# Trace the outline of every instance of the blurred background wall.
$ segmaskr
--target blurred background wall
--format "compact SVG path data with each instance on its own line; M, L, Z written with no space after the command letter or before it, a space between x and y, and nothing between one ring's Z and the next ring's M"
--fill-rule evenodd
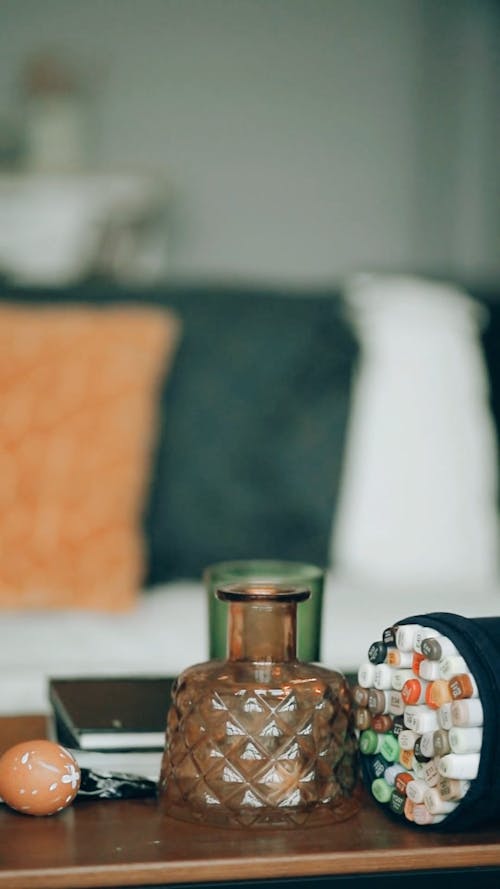
M70 61L82 81L89 123L89 146L86 163L90 169L159 170L166 175L170 191L169 263L173 275L240 275L281 279L332 280L354 269L412 270L494 280L500 269L498 183L498 97L500 6L493 0L84 0L3 0L0 9L0 115L11 120L20 114L20 81L25 64L34 53L47 50Z

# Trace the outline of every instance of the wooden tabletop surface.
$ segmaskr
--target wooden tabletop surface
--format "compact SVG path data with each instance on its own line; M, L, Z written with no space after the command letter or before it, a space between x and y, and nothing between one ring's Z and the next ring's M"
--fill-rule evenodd
M174 821L161 813L155 800L109 801L77 800L70 808L54 816L44 818L21 815L0 804L0 889L77 887L136 886L189 882L382 872L426 869L500 866L500 825L458 834L435 834L394 822L365 794L361 811L346 822L319 829L241 831L216 829ZM0 719L0 752L18 741L43 737L46 733L46 718L40 717L5 717Z

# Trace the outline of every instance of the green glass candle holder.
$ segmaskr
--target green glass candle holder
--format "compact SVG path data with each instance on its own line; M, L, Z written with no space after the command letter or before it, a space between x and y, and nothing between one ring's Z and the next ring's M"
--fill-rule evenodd
M297 655L299 660L309 662L320 662L321 627L324 583L324 571L319 567L308 563L280 560L260 560L256 559L219 562L208 566L204 571L203 578L208 597L209 637L209 655L211 659L224 659L227 654L227 637L228 633L227 604L216 597L216 589L221 586L248 581L284 583L307 588L311 594L309 599L303 603L298 613L297 642Z

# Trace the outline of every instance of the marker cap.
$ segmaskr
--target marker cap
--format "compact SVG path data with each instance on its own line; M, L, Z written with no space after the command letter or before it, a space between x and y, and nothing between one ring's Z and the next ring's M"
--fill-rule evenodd
M480 761L480 753L461 754L451 753L442 757L439 761L438 768L439 772L442 776L457 779L463 779L471 781L477 777Z
M424 794L428 788L428 786L424 780L420 779L415 779L407 784L406 790L408 798L415 804L422 803L424 798Z
M396 648L391 648L387 650L386 663L391 666L400 668L411 667L413 655L412 652L403 652Z
M429 638L440 635L438 631L433 628L421 626L419 626L415 634L413 646L414 650L418 653L422 653L422 643L425 638Z
M447 816L445 815L434 815L429 812L425 805L415 805L413 812L413 819L415 823L421 826L439 823Z
M380 747L380 752L383 757L390 762L393 762L399 758L399 744L397 739L391 734L385 734L383 737Z
M397 626L392 626L385 629L382 634L382 639L385 644L389 646L390 645L394 646L396 644L396 640Z
M393 718L388 714L377 714L372 717L372 727L375 732L384 733L391 731L393 727Z
M404 729L404 720L402 712L401 714L394 716L393 719L392 731L395 737L400 737L399 736ZM392 694L391 696L391 709L392 707Z
M444 679L435 679L434 681L430 682L426 689L425 703L433 709L439 708L444 704L452 701L448 681Z
M451 750L449 739L449 735L448 731L441 729L437 729L433 734L434 747L436 755L441 756L448 754Z
M430 660L424 657L424 659L420 662L419 667L419 676L424 679L431 681L440 678L440 667L438 662Z
M457 804L456 802L442 799L437 788L429 788L424 795L424 804L428 811L433 815L448 814L456 808Z
M422 735L420 735L415 743L414 752L415 759L419 762L428 762L433 757L425 754L422 749ZM425 733L428 735L429 733Z
M404 711L403 715L405 727L411 730L416 732L416 718L419 711L419 707L412 705L408 705Z
M481 726L483 723L483 708L479 698L474 698L455 701L451 704L451 720L454 726Z
M384 662L386 657L387 649L387 645L382 641L376 641L371 644L368 650L368 660L372 663L376 665Z
M358 670L357 678L359 685L365 688L370 688L373 684L374 677L375 673L375 665L368 661L361 664Z
M404 715L405 725L409 728L420 734L436 729L438 725L436 712L428 709L425 705L411 705L406 708Z
M473 677L470 673L464 673L454 676L449 681L449 688L453 700L476 697L478 693L477 686Z
M396 646L402 651L411 651L414 646L414 641L416 634L420 627L415 624L405 624L397 627L396 638Z
M413 813L415 805L413 801L407 797L405 802L404 813L406 819L410 822L414 820Z
M385 769L384 777L387 782L393 786L395 785L396 777L401 773L407 773L403 766L398 763L393 763Z
M361 731L368 729L371 725L371 714L367 708L357 708L354 712L354 722L355 728Z
M368 688L363 687L357 683L352 690L352 695L354 703L358 706L362 707L366 707L368 702Z
M395 789L393 792L389 801L389 807L391 811L397 815L403 815L406 801L406 797Z
M405 705L400 691L393 690L390 692L389 707L389 712L393 717L403 716L405 707Z
M427 684L424 680L420 680L416 678L411 678L405 682L401 691L403 699L406 704L419 704L424 702Z
M434 740L434 731L430 731L425 733L420 736L420 749L425 758L431 758L435 755Z
M457 655L453 656L448 656L443 658L439 661L440 677L448 680L457 674L468 672L467 664L463 657Z
M413 750L405 749L407 750L400 749L399 754L399 761L402 766L409 771L414 770L415 766L415 760Z
M481 727L462 727L452 726L449 732L449 743L452 752L458 754L479 753L482 745L483 731Z
M424 763L418 762L414 757L412 770L415 778L424 780Z
M387 767L387 760L385 760L383 756L380 756L380 753L376 753L375 756L370 756L371 770L374 778L382 778L383 775Z
M381 736L371 729L368 729L361 732L359 739L359 748L362 754L368 755L379 751L381 742Z
M390 697L390 693L387 691L371 688L369 692L368 701L368 709L371 714L378 714L387 713L389 709Z
M401 691L406 681L414 677L413 671L410 669L404 668L393 670L392 679L392 688L397 691Z
M414 652L412 659L412 670L415 675L418 676L420 671L420 666L425 657L422 653Z
M446 636L438 634L436 636L423 639L422 642L421 649L427 658L433 661L438 661L442 658L451 655L456 655L458 652L456 646Z
M419 713L415 715L414 724L414 730L421 734L438 728L438 722L436 712L437 711L429 710L424 704Z
M396 777L395 782L395 786L398 791L406 796L406 790L407 786L410 781L414 780L412 773L406 770L402 770Z
M375 688L381 690L390 689L392 686L392 681L393 671L391 667L384 663L379 663L375 669L373 684Z
M393 790L392 786L383 778L376 778L371 785L371 790L374 797L379 803L388 803L391 797Z
M409 729L405 729L399 734L398 739L401 749L406 750L413 750L415 746L415 743L420 736L418 733Z
M452 706L451 702L447 702L442 704L437 711L438 722L440 727L447 730L452 727L452 712L451 710Z
M368 766L368 771L372 779L378 778L383 776L387 767L387 762L379 753L374 755L366 757L365 762Z
M440 776L437 787L442 798L450 800L461 800L466 794L470 787L470 782L466 780L452 779Z

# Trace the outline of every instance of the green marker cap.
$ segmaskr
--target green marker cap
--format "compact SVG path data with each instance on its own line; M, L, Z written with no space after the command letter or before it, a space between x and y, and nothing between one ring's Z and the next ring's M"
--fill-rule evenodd
M384 778L376 778L371 785L371 791L375 799L380 803L388 803L392 797L393 789Z
M383 739L380 746L380 752L385 759L390 762L395 762L399 757L399 743L396 737L389 733L384 735Z
M378 752L381 740L381 736L372 729L367 729L361 733L359 740L359 747L362 754L369 755Z

